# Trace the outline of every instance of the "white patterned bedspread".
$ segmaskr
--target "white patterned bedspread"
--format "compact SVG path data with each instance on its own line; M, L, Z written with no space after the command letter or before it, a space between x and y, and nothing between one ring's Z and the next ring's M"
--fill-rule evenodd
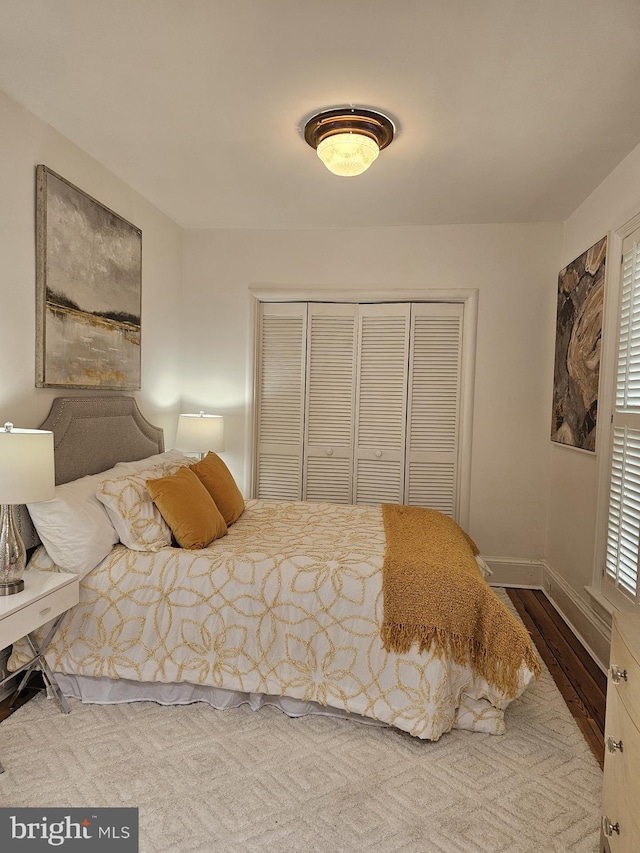
M384 534L381 507L252 500L226 536L200 552L166 548L156 553L132 552L120 545L80 583L80 602L64 620L46 657L54 672L146 682L187 682L246 692L289 696L330 706L385 722L421 738L435 740L453 727L499 734L504 732L503 710L510 702L468 668L426 654L385 652L381 641ZM41 548L34 557L35 568L52 569L51 560ZM522 691L533 675L525 667L521 672ZM17 664L23 655L18 645L11 664Z

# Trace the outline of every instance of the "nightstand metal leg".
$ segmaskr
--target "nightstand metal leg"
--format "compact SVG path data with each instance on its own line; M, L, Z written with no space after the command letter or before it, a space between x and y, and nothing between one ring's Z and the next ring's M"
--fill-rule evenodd
M62 692L54 675L43 656L40 659L39 666L46 684L52 692L57 700L62 712L65 714L69 714L71 710L65 697Z
M52 692L61 708L62 712L66 714L70 713L70 708L58 685L54 675L46 661L44 656L66 612L56 618L42 644L38 648L32 634L28 634L26 637L34 656L30 662L25 665L24 674L17 688L11 697L9 704L12 711L17 699L26 686L32 672L36 669L40 670L47 686Z

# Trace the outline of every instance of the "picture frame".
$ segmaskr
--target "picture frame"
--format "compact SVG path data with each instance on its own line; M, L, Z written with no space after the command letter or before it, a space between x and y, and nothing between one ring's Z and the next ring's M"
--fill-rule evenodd
M111 390L139 390L141 386L141 285L142 233L140 229L44 165L38 165L36 171L36 387L50 387Z
M558 283L552 422L551 427L551 441L595 454L600 360L606 268L607 240L605 236L559 272Z

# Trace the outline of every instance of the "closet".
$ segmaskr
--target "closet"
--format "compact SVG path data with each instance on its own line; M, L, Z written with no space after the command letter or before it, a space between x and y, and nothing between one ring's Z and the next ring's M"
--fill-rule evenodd
M381 303L259 302L256 372L255 496L260 498L358 503L397 503L430 506L457 518L459 498L460 428L464 304L455 302L387 302Z

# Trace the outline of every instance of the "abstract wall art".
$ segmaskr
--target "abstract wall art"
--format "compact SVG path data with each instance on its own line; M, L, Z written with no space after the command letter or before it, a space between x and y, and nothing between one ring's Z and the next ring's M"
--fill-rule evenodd
M607 241L604 237L572 262L559 273L558 287L552 422L551 439L556 442L586 451L595 452L600 358Z
M136 390L141 387L141 230L136 227L43 165L36 168L36 386Z

